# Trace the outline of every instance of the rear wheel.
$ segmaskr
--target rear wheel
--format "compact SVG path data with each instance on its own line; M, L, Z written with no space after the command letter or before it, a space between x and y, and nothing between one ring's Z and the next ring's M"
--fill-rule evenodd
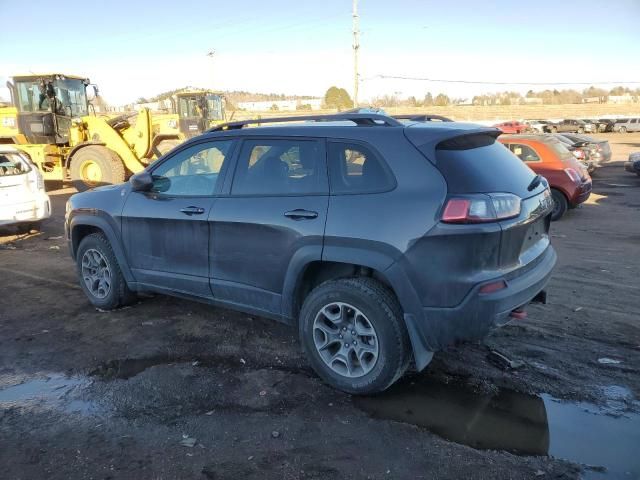
M551 221L556 221L560 219L566 212L568 208L568 201L565 195L560 191L552 188L552 196L554 203L554 205L551 217Z
M300 313L299 332L301 343L308 359L314 369L323 380L335 388L353 394L371 394L383 391L395 382L406 371L411 357L410 342L402 317L400 305L391 291L383 285L370 278L349 278L325 282L313 290L305 300Z
M78 191L82 191L102 185L123 183L125 180L125 168L119 156L114 152L103 146L93 145L82 148L72 156L70 166L70 173L72 182L74 186Z
M579 127L581 128L578 128L578 132L576 133L580 134L584 134L585 130L583 127Z
M623 126L621 128L620 126L619 133L627 133L627 128Z
M557 133L557 131L558 131L556 127L551 127L551 133Z
M106 310L114 309L132 302L135 298L135 294L128 288L110 244L106 237L100 233L95 233L82 238L76 256L76 264L81 286L91 303L98 308Z

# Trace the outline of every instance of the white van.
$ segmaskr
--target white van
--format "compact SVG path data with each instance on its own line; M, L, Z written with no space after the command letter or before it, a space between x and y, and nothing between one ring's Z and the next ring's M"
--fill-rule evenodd
M51 216L51 205L50 200L45 190L43 177L37 168L26 155L14 147L6 145L0 145L0 226L14 225L38 229L41 221Z

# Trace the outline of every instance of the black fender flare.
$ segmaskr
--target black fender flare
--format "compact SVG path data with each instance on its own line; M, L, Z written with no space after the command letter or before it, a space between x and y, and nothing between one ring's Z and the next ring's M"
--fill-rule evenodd
M67 155L64 164L65 169L68 169L72 158L75 153L82 148L89 146L95 145L100 146L105 146L105 148L107 143L94 141L84 142L77 145L72 148Z
M75 215L69 222L70 253L75 261L78 246L80 242L74 237L74 233L77 227L88 226L96 228L102 231L109 242L118 262L121 271L128 284L136 281L130 269L121 241L114 228L106 219L94 214L86 214Z
M422 370L429 364L433 356L433 350L429 345L427 339L423 338L416 323L423 320L423 313L420 300L409 279L394 257L398 256L397 250L375 251L349 246L329 246L325 245L323 250L320 246L304 247L296 252L292 258L285 279L282 297L283 301L282 308L284 318L293 320L296 288L300 281L309 263L320 260L330 262L361 265L377 272L396 294L404 313L403 318L411 343L417 369Z

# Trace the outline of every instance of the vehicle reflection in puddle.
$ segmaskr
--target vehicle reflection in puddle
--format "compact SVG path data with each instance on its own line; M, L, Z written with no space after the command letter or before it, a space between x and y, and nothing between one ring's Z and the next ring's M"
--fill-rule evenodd
M477 394L459 385L443 384L430 379L414 383L406 382L395 386L383 394L371 397L354 397L354 403L375 418L389 419L421 426L446 439L481 449L498 449L524 455L549 455L585 465L606 467L605 473L591 470L585 471L585 478L630 479L640 478L640 415L624 411L624 399L631 394L625 388L613 386L602 389L608 405L601 407L589 403L560 401L548 395L535 396L504 390L488 395Z
M7 386L0 388L0 409L7 409L16 408L28 410L36 410L55 409L70 413L91 414L97 411L96 405L92 402L83 400L80 394L83 387L89 385L90 381L82 377L70 377L60 374L50 374L46 376L28 380L22 383Z

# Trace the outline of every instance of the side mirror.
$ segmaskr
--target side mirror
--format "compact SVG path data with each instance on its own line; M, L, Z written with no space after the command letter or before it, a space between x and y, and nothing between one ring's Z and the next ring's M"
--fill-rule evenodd
M130 177L129 181L132 187L132 191L148 191L152 188L154 183L152 176L149 172L145 170Z

